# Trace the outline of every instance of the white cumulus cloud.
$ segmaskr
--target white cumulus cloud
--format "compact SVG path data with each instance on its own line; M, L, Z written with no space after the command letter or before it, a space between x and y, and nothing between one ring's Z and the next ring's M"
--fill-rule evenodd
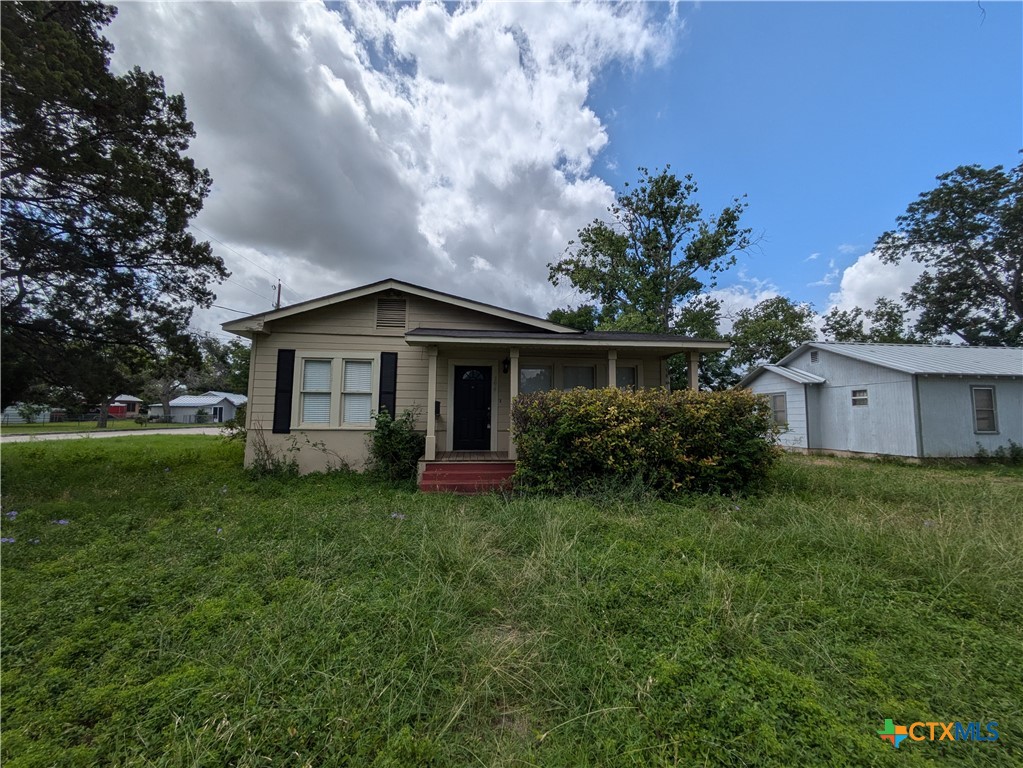
M168 92L183 92L197 135L188 154L211 172L215 186L195 224L235 273L218 291L218 304L252 312L268 309L272 276L283 277L285 303L392 276L530 312L545 312L565 297L546 282L548 262L556 260L579 228L604 212L614 193L594 172L594 162L610 141L606 129L586 101L601 71L613 62L631 68L657 66L667 58L682 24L673 7L634 3L421 5L348 3L333 11L320 2L241 4L184 2L123 4L107 34L115 45L114 68L122 70L136 64L164 76ZM238 315L217 309L197 314L197 322L208 328Z

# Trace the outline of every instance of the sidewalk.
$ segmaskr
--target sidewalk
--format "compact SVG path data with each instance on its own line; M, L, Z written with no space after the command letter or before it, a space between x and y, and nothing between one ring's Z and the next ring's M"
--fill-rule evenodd
M59 440L89 438L99 439L103 438L160 435L194 435L198 434L215 435L219 434L221 429L220 425L202 427L167 429L154 428L150 429L122 430L95 432L73 432L25 435L6 435L0 436L0 444L40 441L47 440Z

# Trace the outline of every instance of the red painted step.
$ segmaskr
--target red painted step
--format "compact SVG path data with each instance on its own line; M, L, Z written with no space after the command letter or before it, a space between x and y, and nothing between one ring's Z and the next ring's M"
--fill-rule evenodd
M419 482L419 489L425 492L447 492L468 494L507 489L511 487L510 479L515 469L515 462L458 462L454 463L428 463Z

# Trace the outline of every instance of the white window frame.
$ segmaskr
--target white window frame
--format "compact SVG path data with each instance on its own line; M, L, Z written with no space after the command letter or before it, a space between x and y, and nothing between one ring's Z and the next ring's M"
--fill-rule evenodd
M869 392L867 388L851 389L851 405L854 407L869 407Z
M971 401L974 431L975 434L999 434L998 423L996 394L994 385L981 385L979 386L971 386ZM976 394L977 390L990 390L991 394L991 410L993 425L993 430L983 430L979 429L977 414L978 409L977 405Z
M343 384L344 364L346 360L371 362L371 414L377 413L379 398L380 352L320 350L297 350L295 355L294 382L292 405L291 428L295 430L319 431L324 430L371 431L375 425L373 419L365 423L346 423L341 421L343 417ZM305 360L331 360L331 413L329 423L302 423L302 389L304 364Z

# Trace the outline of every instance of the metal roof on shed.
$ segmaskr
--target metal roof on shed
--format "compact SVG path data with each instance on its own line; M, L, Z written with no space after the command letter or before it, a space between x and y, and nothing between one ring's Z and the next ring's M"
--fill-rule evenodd
M911 374L990 376L1023 376L1023 348L1005 347L981 347L843 342L809 342L798 348L780 361L778 365L783 366L807 349L819 349Z

